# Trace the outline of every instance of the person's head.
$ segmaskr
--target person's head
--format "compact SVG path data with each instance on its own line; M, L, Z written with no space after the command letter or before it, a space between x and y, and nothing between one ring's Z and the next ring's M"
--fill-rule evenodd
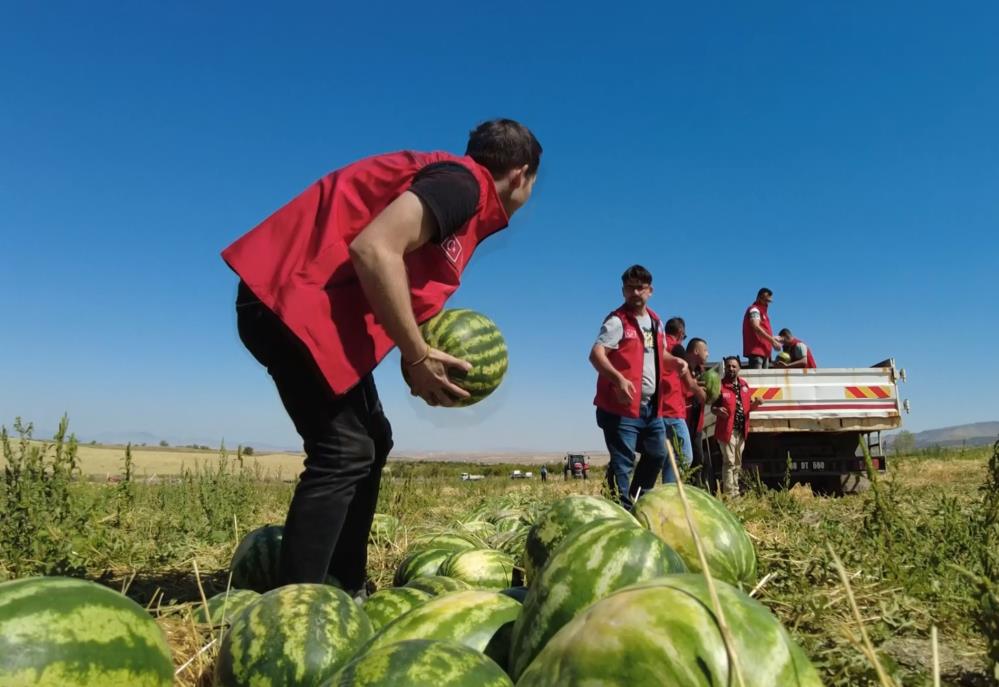
M653 292L651 273L644 267L636 264L628 268L622 275L622 292L626 305L637 311L643 310Z
M482 123L470 132L465 154L487 169L493 177L498 193L509 217L530 199L539 168L542 148L539 142L528 128L511 119L494 119Z
M685 322L682 317L672 317L665 323L665 333L673 338L678 342L686 339Z
M741 367L741 360L736 356L729 356L724 359L725 378L728 382L738 378Z
M756 303L760 305L767 306L772 302L773 292L768 288L761 288L758 292L756 300Z
M707 363L709 356L708 346L705 340L700 338L694 337L688 343L686 349L686 357L688 364L696 366L702 366Z
M790 329L786 328L782 328L778 333L778 337L782 342L784 346L789 346L794 337Z

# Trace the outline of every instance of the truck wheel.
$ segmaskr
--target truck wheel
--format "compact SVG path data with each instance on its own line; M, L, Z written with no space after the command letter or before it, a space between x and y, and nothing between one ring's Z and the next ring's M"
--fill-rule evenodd
M865 475L857 474L849 474L842 476L842 493L847 494L860 494L870 490L870 482Z
M836 475L830 476L820 476L812 477L808 480L811 486L813 494L817 496L841 496L844 494L842 476Z

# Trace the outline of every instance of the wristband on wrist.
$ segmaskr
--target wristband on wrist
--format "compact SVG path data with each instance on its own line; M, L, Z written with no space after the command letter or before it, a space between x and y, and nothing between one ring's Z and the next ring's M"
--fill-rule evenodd
M421 357L416 360L412 362L406 363L410 367L415 367L423 362L429 357L431 348L428 344L426 351Z

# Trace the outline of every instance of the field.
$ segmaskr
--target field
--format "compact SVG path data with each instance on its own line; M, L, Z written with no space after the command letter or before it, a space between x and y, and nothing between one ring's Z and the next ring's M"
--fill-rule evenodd
M994 541L985 530L982 485L995 478L989 469L990 449L898 456L889 474L865 495L835 499L816 497L800 485L788 491L753 490L730 505L752 535L760 560L761 582L754 594L777 614L821 670L827 686L882 685L862 648L859 629L831 552L840 556L864 626L882 665L897 685L932 685L931 627L938 628L941 685L988 685L987 640L979 624L979 591L958 569L982 573ZM30 442L14 438L4 448L5 477L0 495L0 579L40 574L67 574L88 577L125 592L154 611L171 642L180 685L207 685L216 637L192 624L188 612L201 598L226 588L228 561L241 535L262 524L282 522L300 457L248 456L212 452L140 451ZM568 493L600 493L600 479L564 481L558 468L549 481L508 479L510 470L525 464L438 462L391 462L380 497L379 511L399 517L403 527L388 541L370 546L370 573L376 585L387 586L411 536L430 527L452 525L483 502L515 494L525 500L548 501ZM458 476L464 471L487 475L481 482L463 482ZM98 475L97 480L78 479L80 473ZM180 455L184 466L169 471Z

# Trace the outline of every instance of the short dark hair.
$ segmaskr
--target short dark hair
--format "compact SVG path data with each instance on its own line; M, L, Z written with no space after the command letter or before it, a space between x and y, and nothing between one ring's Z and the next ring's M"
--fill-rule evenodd
M741 359L737 356L728 356L723 358L723 363L727 363L728 361L732 360L736 361L739 365L739 366L741 370Z
M791 337L793 336L791 330L787 328L783 328L778 332L778 336L785 337Z
M498 177L515 168L527 165L529 175L535 175L539 167L542 147L531 131L523 125L511 119L494 119L482 123L470 132L465 154L490 171L494 177Z
M680 317L671 317L665 324L665 329L666 333L674 336L677 335L683 331L685 332L685 321Z
M764 296L772 297L773 293L771 289L765 287L758 290L757 299L758 299Z
M692 353L697 344L702 343L707 344L706 340L701 338L695 337L690 339L687 345L686 350L687 353Z
M636 281L645 284L652 284L652 275L645 267L635 264L628 268L621 276L622 284L625 284L629 281Z

